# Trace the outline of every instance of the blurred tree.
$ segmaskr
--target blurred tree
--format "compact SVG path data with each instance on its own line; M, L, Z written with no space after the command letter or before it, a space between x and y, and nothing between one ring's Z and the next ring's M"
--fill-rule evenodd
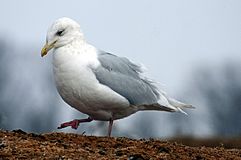
M241 68L240 62L230 62L226 64L222 68L217 70L213 70L209 67L203 68L195 71L193 76L194 78L194 84L190 90L198 92L195 96L199 96L198 98L205 103L210 115L210 123L215 135L220 136L237 136L241 134L241 91L241 72L240 68Z
M57 108L59 104L59 98L56 94L56 90L53 84L52 74L52 70L47 70L45 65L44 67L40 62L40 58L39 54L32 54L36 52L32 49L25 50L17 48L13 45L8 45L7 42L0 40L0 108L0 128L9 130L19 128L28 131L39 132L43 132L52 130L57 127L55 121L58 114L59 109Z
M5 115L7 114L6 111L6 106L3 106L4 103L5 105L5 100L4 91L6 86L3 84L6 84L7 80L7 71L5 66L6 60L5 61L6 51L6 46L5 42L0 40L0 109L1 107L0 116L0 128L5 128L6 126L4 124Z

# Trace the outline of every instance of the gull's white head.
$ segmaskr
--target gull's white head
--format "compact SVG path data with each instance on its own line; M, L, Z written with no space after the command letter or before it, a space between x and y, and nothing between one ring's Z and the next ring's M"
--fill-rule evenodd
M48 52L50 50L53 48L56 48L61 47L70 43L77 38L82 39L83 39L83 33L81 32L79 24L73 20L69 18L64 17L59 19L58 19L52 24L48 30L46 38L46 43L41 52L41 57L45 56Z

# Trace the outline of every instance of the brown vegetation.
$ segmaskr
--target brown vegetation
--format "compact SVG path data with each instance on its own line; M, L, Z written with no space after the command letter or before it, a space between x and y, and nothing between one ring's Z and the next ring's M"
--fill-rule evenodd
M26 133L20 130L10 131L0 131L0 159L128 159L132 160L136 159L140 160L145 159L212 159L241 159L241 149L227 149L223 146L215 147L206 147L202 146L194 147L187 146L176 142L156 140L152 139L146 140L136 140L125 138L116 138L100 137L88 136L66 133L54 133L40 134Z

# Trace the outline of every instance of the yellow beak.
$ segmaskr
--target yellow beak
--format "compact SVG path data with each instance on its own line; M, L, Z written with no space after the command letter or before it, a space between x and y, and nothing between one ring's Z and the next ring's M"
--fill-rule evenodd
M45 56L46 54L47 56L48 51L52 49L53 48L56 41L52 42L50 45L47 43L45 44L41 51L41 57Z

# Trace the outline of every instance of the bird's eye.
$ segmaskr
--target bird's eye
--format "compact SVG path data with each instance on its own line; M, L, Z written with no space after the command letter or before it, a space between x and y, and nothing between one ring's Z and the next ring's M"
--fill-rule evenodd
M62 30L58 30L56 33L56 35L61 36L63 35L64 29Z

